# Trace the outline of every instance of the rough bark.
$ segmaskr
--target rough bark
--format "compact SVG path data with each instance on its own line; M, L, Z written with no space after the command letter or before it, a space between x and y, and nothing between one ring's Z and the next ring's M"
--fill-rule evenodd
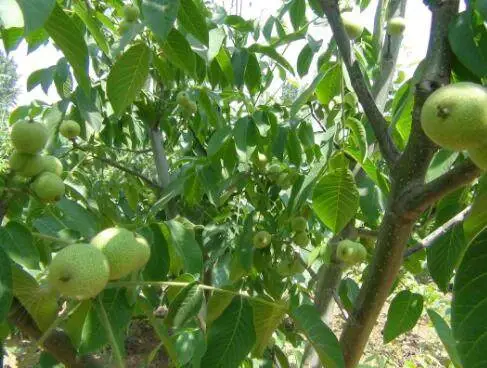
M368 274L361 289L351 317L346 325L340 339L347 368L355 367L359 362L372 330L375 325L380 312L388 296L402 263L405 248L415 222L420 213L421 205L408 209L405 204L412 200L412 195L423 191L425 175L432 157L436 149L435 145L425 136L421 128L419 118L422 105L429 94L436 88L449 82L451 56L447 37L448 31L448 25L458 10L458 0L445 0L432 9L433 14L430 41L422 80L416 89L415 102L413 113L412 129L406 149L392 172L392 188L387 209L379 231L376 247L376 251Z

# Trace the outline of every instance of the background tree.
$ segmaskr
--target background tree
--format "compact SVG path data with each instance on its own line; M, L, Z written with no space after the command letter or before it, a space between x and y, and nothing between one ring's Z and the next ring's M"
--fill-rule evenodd
M485 251L484 181L481 170L468 159L473 149L483 152L483 113L465 119L477 128L476 134L453 150L438 146L423 132L422 109L429 96L444 85L465 81L479 85L487 74L483 61L484 8L471 2L460 14L458 0L427 1L432 20L428 51L410 79L404 81L396 67L402 37L406 0L378 1L373 32L364 29L359 13L370 5L368 1L340 4L334 0L291 0L262 25L196 0L143 0L128 4L118 0L74 2L39 1L36 5L19 0L7 6L21 9L24 22L3 19L2 37L6 51L14 50L23 39L32 50L49 41L65 54L55 65L31 73L28 87L56 88L60 101L19 106L10 114L11 139L18 156L2 174L0 246L0 304L1 338L19 330L43 348L43 361L58 361L72 367L112 364L120 368L126 365L126 338L136 320L144 321L159 342L145 359L148 365L157 357L173 366L244 367L256 364L290 366L289 356L299 357L295 365L357 367L382 308L389 303L383 338L385 344L414 328L425 306L454 367L481 366L485 349ZM433 104L431 116L452 121L459 101L471 104L469 111L482 111L484 89L475 87L479 95L460 92L446 106ZM452 299L451 314L426 301L421 286L432 281ZM304 45L294 66L283 56L290 43L300 40ZM339 331L330 329L335 303L346 322ZM313 73L310 84L297 89L293 77ZM310 25L318 25L332 37L311 35ZM110 344L110 362L97 354ZM127 273L112 275L118 264L126 265ZM455 124L459 138L468 125ZM111 234L125 233L111 244ZM91 273L95 258L101 266ZM84 288L87 280L98 288ZM270 88L279 79L279 91Z

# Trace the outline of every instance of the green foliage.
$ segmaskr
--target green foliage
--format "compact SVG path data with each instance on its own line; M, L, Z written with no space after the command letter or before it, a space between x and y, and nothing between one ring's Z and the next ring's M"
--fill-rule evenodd
M384 213L403 214L408 195L421 189L423 183L398 183L393 180L401 165L389 167L378 146L362 95L354 90L344 57L338 53L337 40L313 36L313 27L328 27L320 1L290 0L261 25L212 3L195 0L166 0L71 2L10 0L0 7L0 36L8 53L25 40L30 51L50 42L64 55L49 67L34 71L27 79L27 90L40 86L45 93L54 85L60 101L47 104L38 100L16 108L5 118L16 97L14 64L0 57L0 119L12 126L13 155L9 167L0 166L0 322L2 326L14 297L43 331L52 326L67 333L76 354L112 355L105 363L121 367L131 351L124 351L132 319L145 321L158 341L145 360L149 365L160 353L174 366L213 367L292 366L291 356L302 357L305 345L314 348L323 367L345 367L340 343L311 302L318 297L321 271L331 264L345 273L336 291L346 311L352 315L362 284L373 271L374 235L379 232ZM405 262L395 284L416 279L410 291L393 289L383 340L389 342L414 328L424 308L433 306L423 281L432 279L443 293L449 292L452 276L455 280L451 332L447 326L448 315L427 311L454 365L473 366L481 361L484 327L481 280L485 270L481 245L486 224L484 179L427 207L411 228L410 244L425 238L473 202L473 209L465 222L449 229ZM448 29L453 54L453 81L474 83L477 89L485 75L485 10L479 1L458 15ZM395 144L402 152L418 129L411 122L423 65L410 80L392 82L383 112ZM374 86L380 76L382 46L363 26L363 20L342 12L354 55L353 69L364 74L363 86ZM448 133L458 151L486 137L477 128L466 138L472 98L453 94L450 99L460 110L461 129ZM429 183L466 160L466 154L442 149L435 154L425 174ZM67 253L90 240L104 251L99 257ZM403 23L394 17L386 26L390 35L401 34ZM102 236L112 229L124 229L121 241ZM293 42L300 42L294 64L286 51ZM481 167L483 143L470 156ZM369 0L358 1L353 15L368 8ZM10 157L9 141L1 143L2 159ZM439 110L434 103L424 127ZM335 239L341 240L336 255L332 252ZM55 359L43 353L42 363ZM353 253L342 253L353 242ZM61 302L65 308L56 321ZM349 2L340 8L352 10Z

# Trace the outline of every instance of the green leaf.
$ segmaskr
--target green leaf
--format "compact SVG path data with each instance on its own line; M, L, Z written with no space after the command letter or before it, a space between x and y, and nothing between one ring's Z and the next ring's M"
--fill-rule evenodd
M81 234L85 239L91 239L100 230L96 217L83 207L74 201L64 198L56 204L63 214L62 219L65 226L70 229L75 230Z
M39 269L40 256L37 248L33 242L33 238L27 227L17 222L11 221L4 227L0 228L0 246L8 255L13 261L24 266L29 269Z
M359 194L352 173L348 170L340 169L328 173L322 177L316 185L313 192L313 202L312 207L318 218L336 234L344 228L347 223L351 220L358 210L359 204Z
M82 2L77 2L73 4L73 8L76 13L82 20L95 41L100 49L108 56L110 51L108 44L102 31L101 25L97 18L87 10L86 5Z
M487 253L487 231L484 230L471 242L456 273L454 283L451 316L451 320L453 335L457 343L457 349L464 367L481 367L478 362L485 362L485 348L487 345L487 317L487 305L486 301L487 289L487 275L486 271Z
M459 154L458 152L452 152L448 150L442 149L436 153L433 158L428 169L426 176L425 182L429 182L437 178L448 171L453 165Z
M216 56L216 60L218 64L223 72L228 82L228 83L233 84L234 82L234 74L230 56L228 50L224 47L222 47Z
M169 227L172 239L172 247L176 255L182 260L184 271L191 274L200 274L202 270L203 260L201 249L195 239L194 230L189 229L181 223L175 220L166 221L167 226ZM171 263L174 261L171 255Z
M242 162L248 162L250 159L257 146L258 140L258 130L252 118L244 117L236 121L233 133L238 155Z
M238 258L241 265L245 271L250 271L253 261L253 244L252 240L253 236L253 214L251 213L246 217L242 232L239 236L237 242L237 246Z
M30 74L27 80L27 91L30 91L39 85L41 85L43 91L47 94L50 87L52 83L55 70L55 66L51 66L51 67L43 69L37 70Z
M272 300L268 299L269 303L263 303L258 300L252 300L252 302L256 340L253 350L254 355L259 358L263 356L265 350L268 346L273 333L281 323L287 312L287 308L285 302L272 302Z
M211 325L224 311L228 307L232 301L234 297L234 293L229 293L214 291L208 301L207 306L207 315L206 319L207 325Z
M113 66L108 76L107 83L107 94L114 111L117 116L121 116L127 107L131 105L146 81L149 72L150 50L145 44L141 43L133 46L122 55Z
M170 262L169 257L168 243L158 224L153 224L139 232L149 240L150 239L149 243L151 247L151 252L149 260L143 271L144 279L156 281L161 280L165 280L169 271Z
M251 52L263 54L269 57L274 60L281 66L287 70L293 75L295 74L293 69L291 65L274 47L261 45L259 44L252 44L254 45L250 46L248 50Z
M460 61L465 66L478 77L483 77L487 75L487 61L478 45L475 42L475 36L471 21L472 17L470 12L464 11L456 16L450 25L448 37L453 52Z
M4 47L7 52L7 53L14 50L18 47L21 42L23 38L23 28L7 28L9 29L0 28L1 37L2 37L4 45Z
M290 129L286 146L286 150L288 154L290 162L299 167L302 162L302 148L296 129Z
M250 94L256 94L259 90L261 83L262 76L261 75L261 70L259 62L255 54L251 53L249 56L244 78L245 84Z
M221 47L226 36L224 30L220 28L213 28L209 33L209 45L207 57L208 57L208 63L212 63L210 62L217 56L220 51Z
M293 103L290 110L290 114L293 119L297 114L303 105L306 104L313 95L317 87L325 76L325 73L319 72L317 76L313 80L309 86L299 95Z
M91 83L88 74L88 50L82 34L77 26L69 16L57 5L56 5L44 26L50 36L58 47L59 47L74 70L74 74L78 83L88 95Z
M328 105L332 98L336 96L340 93L342 81L342 70L340 64L335 64L327 70L325 75L316 88L316 95L321 104Z
M324 367L331 368L340 368L345 366L343 355L338 341L336 337L326 324L322 321L318 312L314 306L310 305L302 305L291 311L290 316L294 321L298 330L304 334L317 353L321 363Z
M262 32L264 36L265 40L269 42L271 39L273 27L274 27L275 19L273 16L270 16L263 26Z
M17 0L17 4L18 3L23 15L24 23L24 36L28 36L28 35L42 27L49 17L53 9L56 2L55 0L39 0L34 2L27 0Z
M196 64L195 57L190 45L186 39L180 32L173 28L168 35L166 40L161 45L163 51L167 59L173 64L179 68L185 71L191 75L195 75L195 70Z
M436 240L431 246L427 248L427 262L428 268L433 279L443 293L448 291L449 284L454 271L458 265L465 250L467 245L464 234L463 228L461 225L453 228Z
M309 5L313 12L320 17L323 17L324 15L323 7L322 6L320 0L308 0Z
M352 312L355 301L359 293L359 287L356 282L352 279L347 277L341 280L338 293L343 304L346 310L350 313Z
M101 297L97 297L95 308L99 319L105 331L106 337L111 349L111 353L115 361L114 365L118 367L124 367L125 363L124 364L125 347L124 340L117 339L116 332L117 326L112 324L112 322L109 318L102 299Z
M306 44L300 52L298 56L297 63L297 70L298 74L301 78L307 74L313 58L314 54L313 50L309 44Z
M0 322L5 320L9 311L13 296L12 287L12 281L11 262L8 256L4 250L0 246Z
M236 87L240 89L244 83L244 78L246 70L249 57L248 51L244 49L236 49L233 54L231 59L232 63L232 67L234 72L234 79Z
M209 45L209 37L208 30L205 18L196 6L192 0L180 0L181 2L179 12L177 17L180 25L188 32L195 36L202 43L207 46Z
M296 30L300 28L306 20L306 5L305 0L293 0L290 6L289 11L291 23L294 29Z
M178 15L180 4L180 0L143 0L142 5L142 14L144 17L144 21L147 26L157 37L160 42L165 41L171 30Z
M351 129L353 134L354 139L359 149L361 157L361 161L359 162L363 162L367 157L367 147L368 147L365 127L364 126L361 121L352 117L347 118L345 123L347 127Z
M437 334L446 350L451 361L456 368L461 368L462 366L459 355L457 350L456 343L451 330L449 326L445 320L437 313L431 309L427 309L428 315L435 329Z
M204 300L204 295L203 290L196 281L189 284L180 291L169 306L169 311L164 322L169 326L177 328L185 324L187 321L196 316L200 309Z
M115 339L117 341L116 346L123 348L123 343L128 325L131 319L132 309L128 303L123 290L119 289L107 289L97 297L102 299L103 306L108 318L109 323ZM97 306L93 305L90 309L84 323L82 331L79 349L80 354L86 354L97 350L106 345L109 340L104 325L100 319L101 310L99 305Z
M214 321L208 331L207 344L207 350L201 361L201 367L228 368L237 368L241 362L251 350L256 340L253 318L252 308L249 302L245 299L241 297L235 297L219 318Z
M387 343L393 340L398 336L412 329L416 324L421 315L423 308L423 298L421 294L412 293L408 290L403 290L396 295L392 301L388 311L387 321L386 322L383 333L383 339L385 343Z
M40 286L34 277L33 277L21 267L15 263L11 263L12 288L14 297L19 301L32 317L41 331L45 330L53 323L57 316L58 308L57 298L56 294L44 286Z
M180 362L182 366L185 366L193 360L193 368L196 368L199 364L198 359L200 360L206 349L205 335L203 331L199 329L193 328L187 328L189 329L180 330L175 333L172 337L177 354Z
M464 232L466 241L468 242L472 241L475 237L487 227L487 192L481 192L475 197L470 214L464 221L463 224Z
M245 19L240 16L236 15L229 15L224 18L223 23L240 31L245 33L254 31L253 23L250 21L245 20Z

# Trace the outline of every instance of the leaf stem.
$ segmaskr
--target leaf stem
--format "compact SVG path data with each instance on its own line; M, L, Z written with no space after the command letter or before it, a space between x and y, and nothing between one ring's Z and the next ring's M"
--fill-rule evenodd
M126 287L137 286L175 286L184 287L190 284L190 282L168 281L117 281L115 282L109 282L106 287L109 288ZM220 293L224 293L251 299L257 302L271 306L275 308L286 309L280 304L269 301L262 298L253 296L236 291L228 290L202 284L198 284L198 287L203 289L212 291Z

